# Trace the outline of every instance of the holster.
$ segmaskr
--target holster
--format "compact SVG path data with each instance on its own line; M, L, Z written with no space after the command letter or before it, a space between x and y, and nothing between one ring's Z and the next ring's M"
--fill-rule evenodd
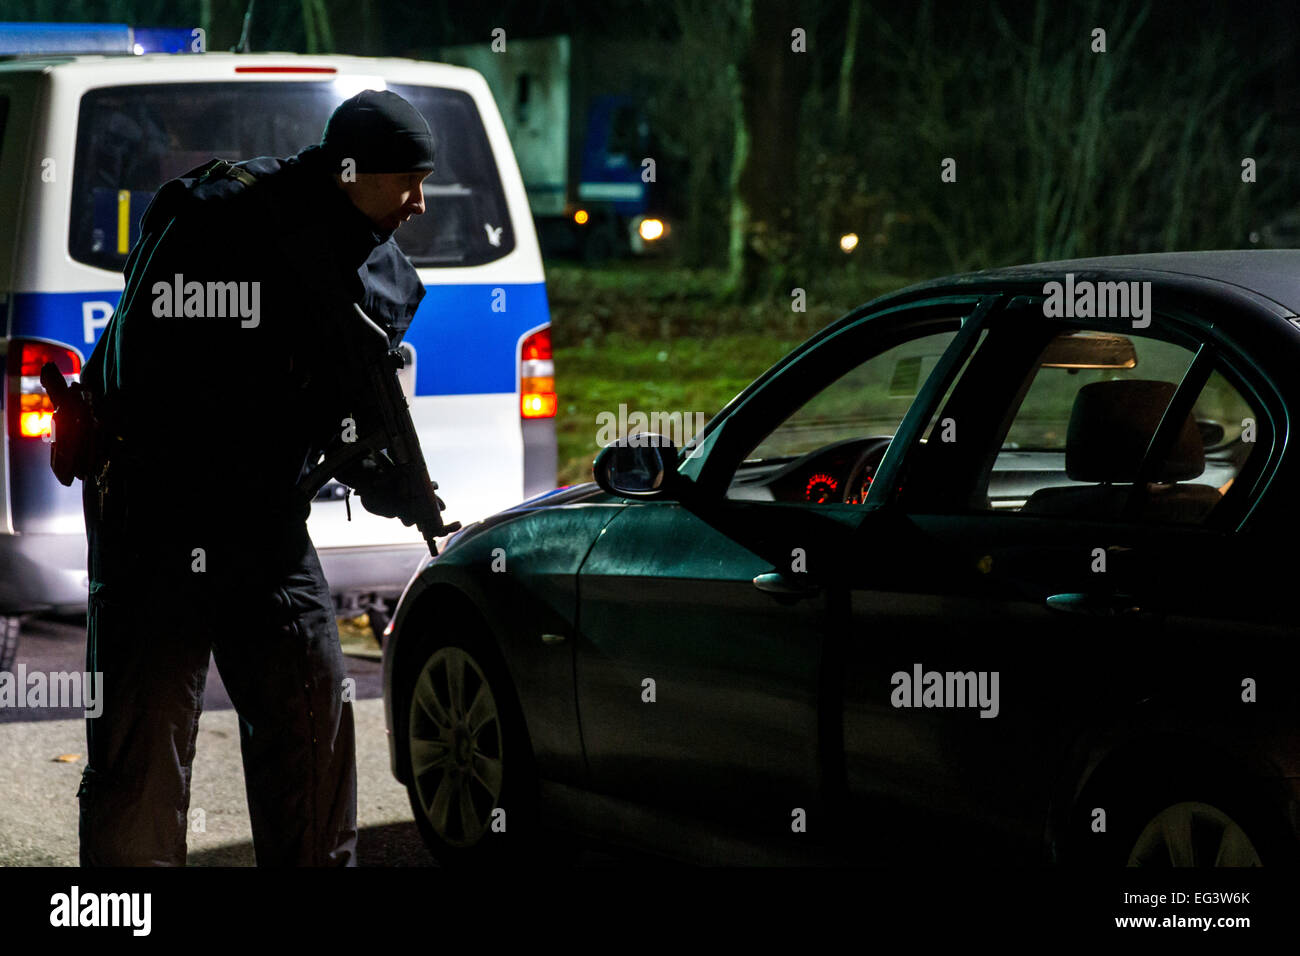
M40 379L54 405L51 447L51 468L62 485L70 486L74 478L85 480L95 473L99 437L92 394L79 383L67 384L62 374L54 363L46 363L41 372Z

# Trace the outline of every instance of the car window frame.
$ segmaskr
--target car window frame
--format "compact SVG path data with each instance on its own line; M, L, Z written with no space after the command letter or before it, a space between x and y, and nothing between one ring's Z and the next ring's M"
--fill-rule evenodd
M980 321L971 320L986 313L998 295L958 293L932 296L901 303L886 303L884 308L867 306L805 342L761 376L712 420L717 424L685 448L679 472L694 484L696 492L704 498L725 498L732 479L747 455L778 425L846 372L902 342L949 330L957 333L924 382L905 415L891 448L897 444L898 435L923 429L929 418L909 427L909 420L917 418L917 404L945 391L936 378L950 379L961 366L969 347L976 340ZM873 506L870 500L864 505L845 506L861 510ZM880 467L890 458L887 451Z

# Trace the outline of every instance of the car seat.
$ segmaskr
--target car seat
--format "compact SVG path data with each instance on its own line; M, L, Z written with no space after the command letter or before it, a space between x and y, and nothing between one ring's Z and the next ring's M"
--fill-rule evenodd
M1087 384L1077 392L1068 426L1065 461L1067 478L1079 482L1099 482L1091 486L1048 487L1032 493L1021 513L1107 519L1120 518L1148 446L1177 388L1172 382L1138 380L1119 380ZM1144 521L1183 523L1199 523L1222 498L1217 488L1208 485L1186 483L1204 473L1204 446L1193 415L1189 413L1171 450L1155 471L1139 516Z

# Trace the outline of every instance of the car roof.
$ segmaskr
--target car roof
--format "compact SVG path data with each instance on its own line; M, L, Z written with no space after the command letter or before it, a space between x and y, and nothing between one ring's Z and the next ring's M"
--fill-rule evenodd
M984 270L946 277L910 287L904 293L944 286L996 285L1000 281L1026 282L1039 278L1059 278L1066 273L1096 277L1164 279L1175 283L1180 276L1237 288L1270 300L1293 315L1300 312L1300 249L1255 250L1247 249L1119 255L1043 262Z

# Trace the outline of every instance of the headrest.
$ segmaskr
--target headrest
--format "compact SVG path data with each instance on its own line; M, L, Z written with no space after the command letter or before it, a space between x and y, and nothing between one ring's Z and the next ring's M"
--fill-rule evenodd
M1071 481L1125 483L1134 481L1147 448L1176 389L1173 383L1157 381L1117 380L1084 385L1077 393L1068 427L1066 450L1066 472ZM1194 417L1189 413L1169 454L1149 480L1169 483L1198 477L1204 470L1204 447Z

